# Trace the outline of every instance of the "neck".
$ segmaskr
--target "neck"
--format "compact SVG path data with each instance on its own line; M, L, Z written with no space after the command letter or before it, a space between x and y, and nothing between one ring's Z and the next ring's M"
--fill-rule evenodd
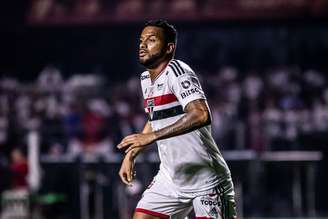
M160 63L155 67L152 67L147 69L150 74L150 78L152 82L156 79L159 74L164 70L168 63L169 63L170 59L166 59L168 60L165 60Z

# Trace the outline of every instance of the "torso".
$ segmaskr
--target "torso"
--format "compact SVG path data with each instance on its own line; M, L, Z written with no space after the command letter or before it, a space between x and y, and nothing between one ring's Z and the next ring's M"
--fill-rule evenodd
M211 135L210 125L182 135L157 141L159 154L161 161L160 172L166 176L168 180L181 191L185 192L204 191L214 187L221 181L230 177L230 172ZM141 76L141 81L145 110L148 115L153 131L158 130L172 124L182 117L184 113L183 108L190 102L197 99L206 99L197 77L188 65L178 60L172 60L166 68L159 74L155 80L151 81L148 71L143 72ZM190 171L194 169L198 170L196 172Z

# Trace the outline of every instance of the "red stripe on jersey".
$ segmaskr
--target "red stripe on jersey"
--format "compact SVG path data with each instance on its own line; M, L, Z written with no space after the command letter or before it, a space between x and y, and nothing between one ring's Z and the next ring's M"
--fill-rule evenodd
M162 219L169 219L170 217L170 216L157 212L152 211L145 209L140 208L136 208L135 211L136 212L144 213L150 215L161 218Z
M173 94L166 94L164 95L158 96L156 97L148 98L144 100L144 107L147 108L148 106L148 102L149 100L153 100L154 102L153 101L154 106L157 106L166 104L171 103L177 101L177 99L175 95Z

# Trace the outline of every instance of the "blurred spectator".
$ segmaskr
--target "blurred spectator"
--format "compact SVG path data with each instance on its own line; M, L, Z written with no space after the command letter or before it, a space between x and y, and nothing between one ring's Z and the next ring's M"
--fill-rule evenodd
M60 91L61 87L62 89L63 81L62 76L60 71L56 67L51 65L46 65L43 70L40 72L38 80L38 85L41 90L47 92L51 92Z
M125 15L133 16L139 16L143 13L144 7L144 1L142 0L121 0L117 6L116 10L116 14L120 17L125 17L125 19L128 17Z
M12 188L14 189L27 188L27 182L26 178L28 173L28 166L26 156L20 148L15 148L11 153L11 161L10 168L12 176Z
M196 9L196 4L194 0L174 0L170 2L172 3L171 4L170 9L172 14L175 14L184 13L185 15L189 13L190 14L195 13Z
M55 2L55 0L35 0L32 5L31 11L30 14L31 18L36 21L41 21L45 19L49 15L51 10L54 6Z
M99 0L80 0L76 2L74 10L76 12L73 14L80 18L88 18L94 16L99 16L102 8L101 1Z
M148 14L150 14L154 16L159 16L157 15L161 13L165 13L165 12L167 8L167 1L165 0L152 0L147 2Z

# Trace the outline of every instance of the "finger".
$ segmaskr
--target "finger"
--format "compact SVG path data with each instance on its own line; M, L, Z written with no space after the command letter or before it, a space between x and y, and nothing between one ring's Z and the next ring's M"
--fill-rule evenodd
M131 145L129 148L125 150L126 155L129 151L130 151L134 149L133 145L132 147Z
M136 143L136 137L132 136L128 136L122 140L121 143L118 144L117 147L118 148L120 149L128 146L132 144Z
M134 163L135 162L131 163L130 169L131 179L133 180L135 178L136 174L136 172L134 168Z
M127 153L136 148L137 147L141 147L136 145L132 145L126 149L125 152L126 153Z
M117 148L121 149L122 148L126 147L133 143L131 140L126 140L122 141L119 145L118 143Z
M124 145L126 142L128 138L129 140L129 136L126 136L126 138L125 136L117 146L117 148L121 148L123 144Z
M133 160L128 167L129 168L127 168L130 174L130 181L132 182L134 179L136 175L136 172L134 166L135 168L135 163Z
M126 169L127 179L127 180L130 184L132 180L131 170L131 166L129 164Z
M124 184L129 185L130 184L128 180L127 181L127 177L126 173L120 173L119 175L121 179L121 180Z
M131 134L133 135L129 135L125 137L124 137L122 141L129 141L135 139L136 139L137 135L138 134Z
M139 143L140 142L136 142L134 143L128 147L125 151L125 153L127 153L136 148L143 147L145 146Z
M117 146L117 148L121 148L125 146L126 142L126 141L125 137Z
M136 177L136 171L131 171L132 179L135 179Z

